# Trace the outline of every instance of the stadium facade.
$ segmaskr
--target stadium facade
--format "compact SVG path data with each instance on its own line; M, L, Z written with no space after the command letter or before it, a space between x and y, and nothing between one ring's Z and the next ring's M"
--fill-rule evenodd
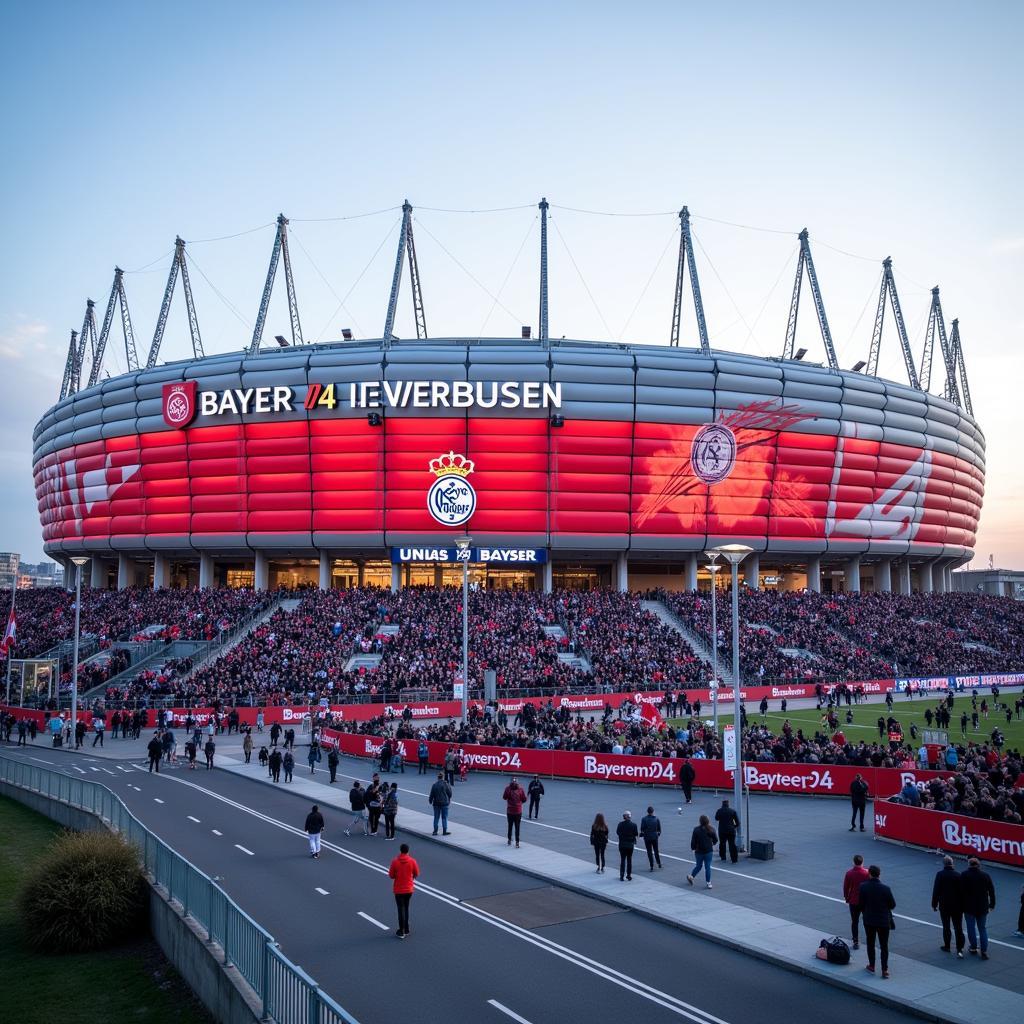
M971 559L984 490L985 440L972 415L946 399L891 381L803 362L661 346L511 339L402 341L391 339L240 352L164 364L114 377L71 394L45 413L34 432L34 478L46 552L73 574L72 555L90 556L84 581L93 585L430 585L462 581L455 536L469 534L472 579L487 587L593 586L693 588L709 579L701 553L715 544L744 543L754 550L742 567L747 584L790 589L952 590L951 571Z

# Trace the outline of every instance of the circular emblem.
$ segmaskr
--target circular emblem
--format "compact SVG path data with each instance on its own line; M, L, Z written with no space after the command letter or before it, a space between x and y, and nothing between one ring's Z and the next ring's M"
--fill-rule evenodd
M463 476L447 474L438 477L430 487L427 496L428 511L437 522L448 527L464 525L470 519L475 510L477 500L474 488Z
M191 410L189 401L182 393L174 393L170 398L167 404L166 415L167 420L173 424L178 424L186 421L190 418Z
M691 464L695 475L704 482L709 485L721 482L729 476L734 468L737 450L736 438L731 429L723 424L713 423L702 426L695 435L691 448Z

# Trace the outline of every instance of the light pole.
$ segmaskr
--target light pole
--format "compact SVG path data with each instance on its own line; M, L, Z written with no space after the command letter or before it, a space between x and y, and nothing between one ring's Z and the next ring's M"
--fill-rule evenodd
M77 721L78 684L81 588L81 579L83 568L89 561L89 557L81 556L72 556L71 560L76 567L76 589L73 646L72 687L71 720L71 736L75 737Z
M750 547L740 544L721 545L715 550L729 562L731 567L732 601L732 658L734 705L734 731L736 748L737 766L734 772L734 808L738 816L742 803L743 759L742 750L742 724L740 690L739 630L738 571L739 564L754 550ZM743 820L737 830L737 847L741 850L745 850Z
M722 568L716 563L720 552L713 550L705 553L709 563L708 569L711 575L712 627L712 667L713 671L712 688L713 727L717 737L719 733L718 708L718 684L717 621L717 573Z
M468 719L468 690L469 686L468 675L468 567L469 551L472 540L471 536L465 535L453 539L459 551L463 569L462 634L462 687L461 718L464 725Z

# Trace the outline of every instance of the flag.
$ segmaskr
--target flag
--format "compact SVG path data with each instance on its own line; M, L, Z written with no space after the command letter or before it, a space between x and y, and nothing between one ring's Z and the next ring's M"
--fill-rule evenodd
M8 656L11 650L16 644L16 613L12 606L9 616L5 632L2 641L0 641L0 653L4 656Z
M665 727L665 723L659 711L650 703L642 702L640 712L641 716L648 724L651 728L660 730Z

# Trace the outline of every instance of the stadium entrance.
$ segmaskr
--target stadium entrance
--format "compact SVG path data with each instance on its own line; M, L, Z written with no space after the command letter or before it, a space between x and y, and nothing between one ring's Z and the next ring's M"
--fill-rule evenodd
M468 563L469 585L477 589L494 590L539 590L536 570L498 569L483 563ZM400 586L461 587L463 578L462 566L449 564L439 565L408 563L400 566Z

